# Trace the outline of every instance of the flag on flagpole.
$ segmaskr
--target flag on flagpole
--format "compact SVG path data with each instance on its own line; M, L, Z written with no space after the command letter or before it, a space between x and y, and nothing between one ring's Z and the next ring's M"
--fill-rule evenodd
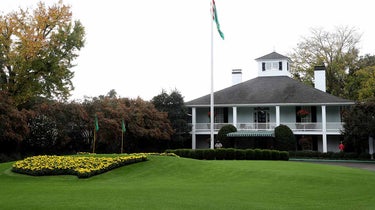
M99 130L98 119L96 113L95 116L95 121L94 126L95 124L95 130L98 131Z
M217 29L220 36L224 41L224 35L220 28L219 19L218 21L217 11L216 7L215 2L216 1L212 0L211 7L212 5L212 17L216 24Z
M122 132L125 133L126 131L126 129L125 124L123 119L122 122Z

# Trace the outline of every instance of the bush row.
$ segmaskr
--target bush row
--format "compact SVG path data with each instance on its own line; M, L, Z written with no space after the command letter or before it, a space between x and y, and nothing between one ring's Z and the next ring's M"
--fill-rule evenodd
M285 151L270 150L252 149L242 149L224 148L219 149L194 149L196 150L190 149L184 149L168 150L165 152L173 153L181 157L191 158L195 159L216 160L289 160L289 153Z
M370 159L371 155L367 153L362 153L360 154L348 152L329 152L325 153L317 151L289 151L289 156L292 158L304 158L323 159L330 159L349 160L354 160L358 159L363 160ZM375 158L375 152L373 155L374 155Z

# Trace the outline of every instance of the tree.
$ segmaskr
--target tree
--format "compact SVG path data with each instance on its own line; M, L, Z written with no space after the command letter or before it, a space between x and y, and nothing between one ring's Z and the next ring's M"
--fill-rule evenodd
M365 55L366 56L361 56L357 63L355 70L348 76L347 82L345 86L345 96L350 99L359 101L363 101L367 99L375 96L375 56Z
M91 99L86 99L83 105L88 114L91 118L89 124L90 126L89 131L93 131L94 127L94 116L97 115L100 129L97 133L97 142L98 146L97 151L102 152L120 152L120 148L122 129L122 120L124 120L126 124L125 145L124 149L129 152L132 151L140 150L144 151L148 149L152 149L160 143L166 142L166 140L170 140L170 138L173 133L171 126L166 113L158 111L153 105L152 103L145 101L140 98L134 99L122 98L118 98L110 94L106 96L102 96Z
M164 89L160 94L154 97L151 101L155 108L161 112L165 112L168 113L168 118L171 123L174 133L172 136L172 140L174 141L175 145L172 147L184 147L184 143L190 137L189 133L190 129L189 128L187 119L188 113L186 106L184 104L184 100L182 96L178 90L173 90L169 95Z
M289 151L295 149L296 143L295 137L292 130L287 126L281 124L275 128L275 149Z
M347 97L354 100L363 101L369 98L375 97L375 66L369 66L371 67L366 67L362 69L358 70L348 77L347 83L345 87L345 90Z
M12 99L6 94L2 91L0 91L0 153L9 153L16 152L16 150L20 144L24 139L24 138L29 132L27 124L27 116L28 112L24 110L19 111L14 105Z
M333 32L329 32L325 31L321 28L316 28L311 30L312 35L309 37L304 37L302 42L298 43L294 51L290 56L292 61L292 71L293 77L307 84L312 85L314 80L314 66L324 64L326 67L327 91L328 92L334 95L343 96L343 91L348 73L354 70L358 56L359 51L356 45L360 42L360 37L354 28L344 27L339 27Z
M44 3L38 3L37 7L33 12L21 9L17 12L13 12L0 17L0 90L5 91L9 94L14 97L16 105L20 105L37 96L66 99L69 95L73 87L71 80L74 74L71 70L74 59L78 57L78 52L84 45L84 28L79 21L72 21L72 14L69 6L64 5L60 1L47 9Z
M362 103L358 103L345 112L343 116L344 125L344 129L343 134L345 138L345 144L349 146L349 151L354 150L358 153L362 153L366 151L368 147L368 140L369 136L374 137L375 133L375 98L373 98Z

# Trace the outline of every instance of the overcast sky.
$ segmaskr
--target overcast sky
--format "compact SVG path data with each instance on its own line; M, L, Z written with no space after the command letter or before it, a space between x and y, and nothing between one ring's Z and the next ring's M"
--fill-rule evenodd
M93 96L104 95L114 88L121 97L135 98L139 96L146 101L157 95L164 89L168 91L178 89L187 101L210 93L211 35L211 27L210 0L103 0L64 0L63 2L72 6L74 19L82 22L86 31L86 46L81 50L79 58L74 62L78 65L73 68L75 75L73 82L75 88L70 99L81 99L85 96ZM284 55L291 53L303 36L309 36L311 28L321 27L332 32L336 26L354 26L361 35L360 54L375 54L375 42L374 7L372 1L364 0L229 0L215 0L221 27L226 39L221 39L214 27L214 87L215 91L231 86L231 69L243 69L243 81L257 76L257 66L254 59L275 51ZM0 0L0 10L3 14L18 8L35 7L37 0ZM58 0L44 0L50 4Z

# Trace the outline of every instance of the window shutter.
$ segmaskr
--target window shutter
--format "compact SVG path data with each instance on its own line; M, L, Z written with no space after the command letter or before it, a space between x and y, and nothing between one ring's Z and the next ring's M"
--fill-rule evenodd
M265 71L265 62L262 62L262 71Z
M316 117L317 113L316 106L311 106L311 121L313 122L317 122L317 115Z
M282 62L280 60L279 65L279 69L281 72L282 68Z

